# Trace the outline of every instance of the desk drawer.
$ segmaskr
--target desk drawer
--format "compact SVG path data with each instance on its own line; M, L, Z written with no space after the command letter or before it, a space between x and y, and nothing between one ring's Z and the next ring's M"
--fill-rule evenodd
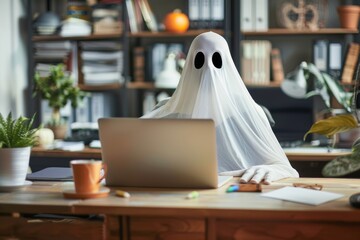
M130 217L130 239L133 240L183 240L183 239L190 240L205 240L205 219L189 218L153 217Z
M360 229L358 223L330 222L308 222L298 221L294 222L284 221L254 221L224 220L218 220L216 226L216 240L226 240L230 239L235 240L244 240L248 239L255 240L268 240L291 239L314 240L312 239L321 240L337 240L341 239L346 240L360 240Z

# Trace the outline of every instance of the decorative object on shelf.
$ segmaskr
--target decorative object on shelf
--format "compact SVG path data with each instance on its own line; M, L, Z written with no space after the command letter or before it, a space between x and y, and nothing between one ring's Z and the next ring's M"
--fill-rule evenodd
M40 146L41 147L46 149L47 148L54 142L54 133L51 129L47 128L41 128L36 131L35 136L37 137L37 141L36 145Z
M91 23L88 21L82 19L76 18L69 18L65 20L62 23L60 34L63 37L83 36L86 36L91 35L92 30Z
M299 30L308 29L313 31L325 26L326 17L327 11L326 5L327 5L325 0L310 1L302 0L289 0L291 1L286 1L282 4L279 12L279 16L280 24L284 27L290 29Z
M38 129L32 127L35 115L30 119L21 116L18 118L13 119L12 115L10 112L6 118L0 114L0 186L21 186L25 184L25 180L29 165L31 147L35 145L37 138L35 133Z
M61 23L60 19L58 15L52 12L44 12L46 13L42 13L36 17L33 23L33 27L35 32L40 35L52 35L56 33Z
M190 24L189 19L187 15L181 12L181 10L177 9L176 8L173 12L169 13L165 16L164 22L165 30L171 32L178 33L182 33L187 31L189 27Z
M356 5L345 5L343 6L339 6L337 9L339 15L340 23L342 28L353 29L357 29L358 27L359 20L360 14L360 6Z
M54 132L56 140L57 139L66 137L57 134L63 133L67 128L65 121L61 118L60 113L60 109L66 106L68 102L71 102L72 107L76 108L79 104L88 94L82 91L76 86L75 87L73 81L64 70L64 64L59 64L50 68L50 75L46 77L41 77L38 72L35 73L34 82L35 80L34 91L34 95L39 94L42 99L48 100L49 107L53 108L52 109L52 117L51 122L47 123L47 127L51 128ZM60 132L58 132L58 127L60 127Z
M177 71L176 66L177 65L176 56L174 53L169 53L166 58L164 63L164 67L163 69L156 78L155 85L156 87L163 88L176 88L178 84L181 74Z

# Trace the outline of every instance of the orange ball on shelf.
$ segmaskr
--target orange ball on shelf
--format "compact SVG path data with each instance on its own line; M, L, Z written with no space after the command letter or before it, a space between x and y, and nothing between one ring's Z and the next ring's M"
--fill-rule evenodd
M182 33L187 31L188 29L190 24L188 16L180 11L180 10L177 9L170 13L169 13L166 15L164 20L165 30L171 32L178 33Z

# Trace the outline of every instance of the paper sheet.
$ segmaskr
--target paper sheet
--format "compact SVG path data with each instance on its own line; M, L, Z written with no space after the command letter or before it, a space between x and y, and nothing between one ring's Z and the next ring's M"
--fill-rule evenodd
M343 196L344 195L335 193L315 190L296 187L288 187L281 188L273 191L261 194L261 196L272 198L289 201L306 204L313 205L318 205L343 197Z

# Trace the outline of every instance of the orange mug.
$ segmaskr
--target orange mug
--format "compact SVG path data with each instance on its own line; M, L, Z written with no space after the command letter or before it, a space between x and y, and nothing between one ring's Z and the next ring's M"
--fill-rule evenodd
M75 188L76 193L95 193L100 191L100 185L101 181L105 178L107 171L106 165L102 161L88 160L71 160L70 163L72 169Z

